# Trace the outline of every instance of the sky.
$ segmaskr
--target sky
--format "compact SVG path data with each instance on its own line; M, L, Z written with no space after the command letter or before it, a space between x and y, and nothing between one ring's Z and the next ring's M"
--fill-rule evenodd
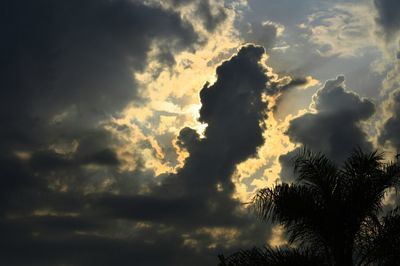
M1 17L0 68L1 85L0 111L0 265L90 265L129 265L144 266L217 265L217 254L228 254L239 249L268 244L274 246L286 242L282 228L256 219L248 204L258 189L295 179L290 159L303 147L323 153L339 165L357 146L367 152L377 149L385 152L388 160L393 159L400 147L400 2L395 0L135 0L12 0L3 4Z

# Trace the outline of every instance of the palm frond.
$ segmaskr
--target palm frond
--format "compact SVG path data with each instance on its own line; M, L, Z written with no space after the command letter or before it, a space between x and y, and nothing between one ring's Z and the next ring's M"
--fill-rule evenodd
M341 197L345 203L344 207L348 223L352 225L354 231L358 229L363 221L369 217L372 218L378 215L382 208L382 201L388 188L398 187L400 178L400 169L398 165L394 163L387 164L383 163L383 154L376 151L369 153L364 153L360 150L355 150L352 154L346 161L340 173Z
M225 257L222 255L219 256L220 261L219 266L294 266L292 265L301 266L321 266L326 265L321 257L308 250L303 249L287 248L276 248L266 247L262 249L256 248L246 250L242 250L233 254L229 257Z
M312 244L321 240L319 233L320 229L319 224L323 223L319 220L325 217L324 213L325 209L319 194L316 194L313 190L308 187L303 185L287 184L281 184L271 188L266 188L259 191L253 199L253 206L257 216L264 221L278 222L283 225L287 231L289 238L289 242L299 241L302 243L308 242Z
M252 200L253 206L257 216L263 220L268 221L276 222L278 221L282 223L289 222L293 220L302 219L313 205L317 203L316 196L308 187L291 184L287 184L283 184L277 185L272 188L267 188L259 190L258 192Z
M374 263L378 265L387 266L396 265L400 265L400 211L397 207L396 209L389 213L381 219L381 225L377 229L370 241L369 249L364 251L365 253L365 264L362 265L369 265L366 263Z
M356 259L358 266L377 265L400 265L400 210L393 211L383 218L379 218L383 207L382 202L387 189L400 187L400 165L394 162L385 163L383 154L376 151L369 153L365 153L356 148L340 169L322 153L314 153L304 148L293 159L294 168L297 175L297 182L289 184L285 183L259 190L252 201L252 207L259 218L265 221L269 221L283 225L288 236L289 244L295 244L304 248L300 250L291 248L279 249L258 249L242 250L228 257L220 256L221 266L274 265L325 265L322 263L314 264L308 259L323 258L331 263L350 265Z
M301 149L297 155L293 158L294 170L298 175L298 180L300 184L304 184L313 188L316 190L321 192L321 194L329 196L330 194L334 193L337 181L337 174L338 170L335 164L330 160L322 153L315 153L309 150L305 147L306 148Z

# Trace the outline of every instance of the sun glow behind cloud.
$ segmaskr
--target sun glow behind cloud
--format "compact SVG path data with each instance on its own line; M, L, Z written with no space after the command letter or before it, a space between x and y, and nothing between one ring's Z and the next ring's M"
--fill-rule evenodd
M121 168L135 170L137 161L131 152L144 141L149 144L141 155L146 163L143 166L158 176L169 173L174 173L183 166L185 158L189 155L187 151L181 149L175 144L176 138L183 127L187 126L196 130L201 137L206 125L198 121L200 105L198 93L206 82L215 83L215 68L224 60L228 59L237 49L243 41L235 33L233 26L233 19L227 21L223 31L218 31L207 38L213 41L194 53L186 52L176 56L176 66L172 68L164 68L154 78L154 72L159 71L156 63L150 63L148 69L135 75L145 92L144 96L147 100L146 104L139 106L131 105L125 110L120 118L113 120L116 124L129 128L128 134L114 131L115 135L124 140L119 148L119 155L126 162ZM292 144L284 133L292 116L288 115L284 121L277 121L274 117L273 108L275 104L275 98L269 96L270 109L266 123L265 144L259 149L257 157L251 158L237 166L237 170L233 177L236 188L236 193L234 197L243 202L247 201L257 189L273 184L279 180L280 167L279 156L286 153L294 148L294 144ZM278 83L290 83L291 77L281 77L273 73L273 69L265 65L268 75L272 77L272 81ZM318 81L308 76L305 83L297 88L304 89L317 85ZM175 162L168 161L165 150L172 149L176 156ZM160 135L169 135L170 138L159 140ZM264 56L263 63L267 61L268 57ZM305 112L300 110L300 114Z
M173 68L165 67L161 68L155 56L151 60L146 69L140 73L135 73L135 77L142 89L145 103L139 106L133 104L127 107L119 118L114 119L113 124L129 129L123 132L114 131L115 135L122 140L122 145L118 148L120 157L124 159L125 163L121 168L134 170L136 166L136 159L132 160L132 152L144 141L150 144L142 155L146 162L144 167L154 171L156 176L170 172L174 172L183 165L184 159L188 156L187 152L178 148L174 143L181 128L188 126L194 129L201 135L207 125L198 122L200 105L198 93L205 83L215 81L215 68L223 59L228 59L239 46L241 42L233 27L234 14L230 14L223 26L215 32L208 35L209 43L194 52L184 52L175 56L176 64ZM173 162L169 162L165 157L165 149L174 149L177 159ZM170 137L161 139L156 137L161 135ZM157 51L151 51L156 56ZM196 26L200 28L201 24Z

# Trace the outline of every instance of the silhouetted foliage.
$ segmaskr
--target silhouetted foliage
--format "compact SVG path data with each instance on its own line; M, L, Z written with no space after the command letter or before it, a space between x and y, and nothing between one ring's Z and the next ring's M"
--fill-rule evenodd
M233 254L227 258L220 256L220 266L265 265L325 265L346 266L355 265L359 266L374 265L400 265L400 212L397 208L386 214L382 213L384 196L389 189L398 188L400 184L400 168L397 162L384 163L383 153L374 152L370 153L364 153L359 149L354 151L341 167L338 167L323 154L303 149L293 160L297 179L295 183L286 183L278 184L271 188L261 189L253 199L253 206L259 218L281 224L287 232L289 247L274 249L270 247L259 249L243 250Z
M263 249L255 248L248 250L243 250L236 253L226 258L222 255L219 256L221 262L219 266L251 266L255 265L266 266L290 266L294 265L303 266L320 266L324 264L322 257L314 254L307 250L303 250L292 248L278 248L264 247Z

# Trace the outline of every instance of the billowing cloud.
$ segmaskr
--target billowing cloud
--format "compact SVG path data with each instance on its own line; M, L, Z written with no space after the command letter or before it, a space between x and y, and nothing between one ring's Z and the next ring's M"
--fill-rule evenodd
M208 123L202 140L197 137L191 137L192 141L185 141L186 147L192 152L185 162L185 166L178 174L178 178L185 182L185 188L191 192L202 193L201 188L214 192L218 191L217 185L229 195L233 189L230 176L234 170L235 165L256 154L256 149L265 142L262 135L264 128L262 124L266 117L267 103L261 98L267 92L266 87L268 80L265 69L259 63L264 52L263 48L254 46L248 46L241 49L237 55L217 68L217 81L212 85L206 84L200 93L201 105L199 122ZM182 137L189 130L185 129L181 133Z
M334 80L330 80L325 83L324 87L317 91L313 98L311 106L314 112L309 112L291 120L287 132L287 134L292 142L303 145L314 151L319 151L325 153L328 157L337 162L341 162L353 149L358 147L367 151L372 149L372 145L362 127L361 123L372 117L375 111L375 105L370 101L361 97L354 93L347 90L344 85L344 76L339 76ZM285 155L281 156L280 160L283 167L282 174L282 178L287 179L293 174L287 169L292 169L290 165L290 158L299 150L295 150Z

